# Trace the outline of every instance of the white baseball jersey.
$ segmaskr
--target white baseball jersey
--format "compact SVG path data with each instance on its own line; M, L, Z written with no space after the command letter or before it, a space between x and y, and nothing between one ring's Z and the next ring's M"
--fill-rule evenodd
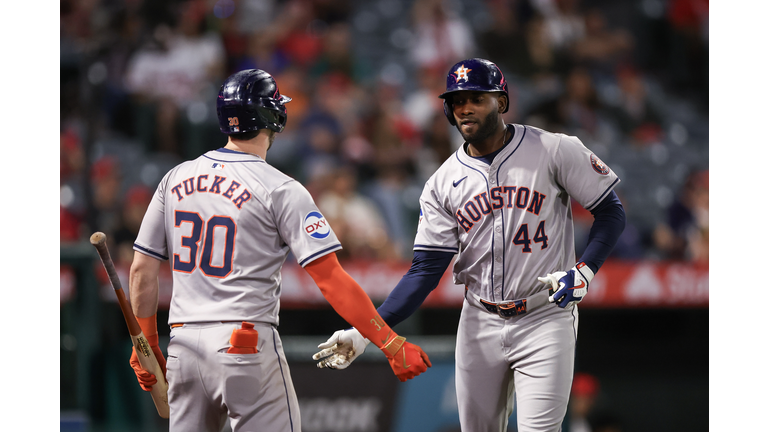
M146 213L133 249L159 259L169 260L173 271L173 291L169 314L169 324L216 321L248 321L278 324L279 300L281 289L281 268L290 250L302 266L316 259L342 248L336 236L316 206L308 191L299 183L271 166L258 156L222 148L176 166L162 178Z
M427 181L420 199L421 216L413 250L431 250L459 253L454 265L454 281L467 287L481 298L493 302L527 298L544 287L536 277L573 267L575 263L574 232L570 197L589 210L593 209L621 180L575 137L548 132L534 127L508 124L515 131L512 139L495 157L490 165L468 155L463 145Z

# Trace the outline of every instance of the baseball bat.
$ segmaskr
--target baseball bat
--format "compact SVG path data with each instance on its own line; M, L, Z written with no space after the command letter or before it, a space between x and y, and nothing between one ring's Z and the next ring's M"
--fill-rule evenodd
M168 386L161 368L133 312L124 292L106 244L106 235L101 232L95 232L90 238L90 242L97 250L115 292L124 317L140 364L143 369L155 375L157 382L152 388L150 393L159 414L162 418L169 419L169 409L167 393Z

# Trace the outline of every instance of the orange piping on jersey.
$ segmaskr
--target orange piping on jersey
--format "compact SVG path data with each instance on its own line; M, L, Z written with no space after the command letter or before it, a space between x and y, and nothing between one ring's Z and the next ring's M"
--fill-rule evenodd
M320 289L323 295L336 312L376 346L380 348L390 339L397 336L379 315L370 299L365 292L359 285L340 265L335 253L330 253L309 263L304 267Z

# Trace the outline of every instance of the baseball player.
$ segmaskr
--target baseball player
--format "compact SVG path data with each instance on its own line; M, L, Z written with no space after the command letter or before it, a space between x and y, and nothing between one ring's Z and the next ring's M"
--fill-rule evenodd
M461 427L464 432L506 431L516 393L518 431L559 431L565 414L573 375L579 303L588 292L590 282L611 251L625 226L625 213L613 189L620 179L575 137L517 124L505 124L502 115L509 107L507 84L500 69L488 60L473 58L456 63L447 74L447 89L441 96L449 123L456 126L466 142L427 180L420 199L420 217L411 267L378 310L384 320L392 327L412 314L436 286L455 255L453 274L455 283L466 286L456 342L456 389ZM367 342L355 329L337 332L319 348L320 367L344 369L364 350ZM580 259L576 261L571 203L572 197L595 216L587 247Z
M305 187L269 165L264 159L276 134L282 131L288 118L285 104L292 99L280 94L272 75L260 70L245 70L228 77L218 93L217 110L221 131L229 136L226 146L174 167L162 178L145 215L134 246L135 254L130 273L130 296L133 309L159 360L167 369L170 431L220 431L229 417L233 431L301 431L301 424L297 399L277 329L282 266L290 250L311 276L331 305L344 318L384 352L400 381L415 377L432 365L419 346L408 343L387 325L359 285L341 268L334 253L342 247ZM167 364L158 345L156 317L158 294L158 270L166 259L172 268L174 288L168 317L171 330ZM143 389L150 390L157 378L141 368L133 352L130 362Z

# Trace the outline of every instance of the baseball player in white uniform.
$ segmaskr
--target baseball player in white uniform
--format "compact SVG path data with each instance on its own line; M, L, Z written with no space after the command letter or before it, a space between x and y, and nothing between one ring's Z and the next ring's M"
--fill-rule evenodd
M226 146L174 167L162 179L149 206L134 246L135 255L129 276L131 305L159 361L167 366L170 431L220 431L229 417L233 431L301 431L298 403L277 329L282 266L290 250L318 285L327 300L341 316L382 349L401 382L417 376L431 366L426 353L391 330L358 284L340 267L334 252L343 247L304 187L264 161L276 133L283 131L287 118L285 104L291 99L280 94L274 79L262 70L246 70L232 75L223 83L216 102L221 131L230 137ZM167 364L158 345L156 317L158 293L157 276L161 263L167 259L173 271L173 293L169 313L170 336ZM150 390L157 378L141 368L133 352L131 364L143 389Z
M461 427L464 432L506 431L516 394L518 431L560 431L568 402L573 373L579 314L577 304L587 293L590 282L611 251L625 225L625 213L613 189L620 182L616 175L575 137L517 124L505 124L501 115L508 110L507 83L496 64L483 59L469 59L458 63L448 72L446 93L441 94L449 123L456 126L466 142L427 180L420 199L421 216L415 240L413 265L377 311L391 327L411 315L435 287L455 256L453 275L455 283L466 287L456 342L456 389ZM366 341L355 329L335 332L315 357L324 359L318 366L344 369L365 349ZM571 198L596 215L585 252L577 262L575 253Z

